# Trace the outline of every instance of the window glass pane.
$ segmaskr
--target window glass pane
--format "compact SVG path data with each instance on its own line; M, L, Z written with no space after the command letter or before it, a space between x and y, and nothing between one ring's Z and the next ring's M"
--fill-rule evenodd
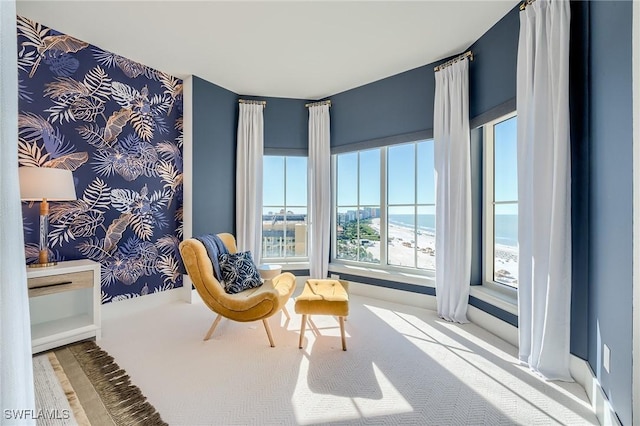
M337 202L339 206L353 205L357 205L358 201L357 193L358 153L348 153L346 154L341 154L336 156L337 166Z
M387 164L388 174L387 178L388 186L388 204L415 204L415 143L407 144L392 146L388 148Z
M285 202L284 197L284 178L285 172L284 157L280 156L263 156L263 206L283 206Z
M435 269L434 215L435 211L435 178L433 158L433 140L422 141L340 155L335 156L336 180L336 241L335 259L378 264L383 262L388 265L408 268ZM382 188L379 183L381 179L385 179L388 193L386 206L380 206ZM381 240L381 230L386 232L386 258L382 260ZM381 212L386 210L388 223L382 223ZM384 156L386 165L384 170L379 169ZM416 186L420 193L417 197Z
M380 205L380 149L361 151L360 153L359 160L360 161L359 168L360 172L359 181L359 205Z
M307 157L286 157L286 204L289 206L307 206Z
M263 207L263 218L262 235L263 239L262 258L284 257L285 240L284 225L285 223L284 208Z
M288 209L286 215L285 238L285 252L288 257L307 257L307 212L306 208L298 208L296 209Z
M417 267L424 269L435 270L435 206L422 206L418 208L418 215L417 220L418 224L417 237Z
M388 213L388 264L398 266L415 267L415 248L416 244L415 227L415 212L413 206L405 207L395 207L389 206Z
M307 182L306 157L265 156L263 166L263 220L262 237L263 243L262 258L270 258L307 257L307 227L306 223L307 211Z
M359 261L370 263L380 263L380 218L375 216L380 210L379 206L374 207L360 209L359 214L359 250L358 248Z
M358 220L357 213L357 207L342 207L337 209L336 220L336 231L335 233L337 241L336 258L348 260L357 260L357 249L358 245L357 224Z
M499 202L502 201L517 201L518 197L517 192L517 116L499 123L494 126L494 200Z
M417 182L418 187L417 200L418 204L435 204L435 181L434 158L434 145L433 140L419 142L417 145L417 160L418 164L417 169Z
M494 281L512 286L517 287L518 271L518 210L517 203L494 205Z

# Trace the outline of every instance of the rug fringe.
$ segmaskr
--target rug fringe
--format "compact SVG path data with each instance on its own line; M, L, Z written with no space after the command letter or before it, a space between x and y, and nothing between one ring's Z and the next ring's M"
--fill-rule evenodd
M92 341L86 341L69 347L93 385L115 423L119 425L136 425L153 426L168 425L161 418L158 412L146 399L139 388L131 383L130 376L114 362L114 358L100 348Z

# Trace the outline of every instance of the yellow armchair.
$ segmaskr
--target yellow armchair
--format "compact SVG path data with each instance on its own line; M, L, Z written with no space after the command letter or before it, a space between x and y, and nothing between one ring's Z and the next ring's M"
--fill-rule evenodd
M263 322L271 347L275 347L267 319L282 309L284 314L289 318L285 305L295 289L295 276L290 273L283 273L270 280L266 280L262 286L250 289L234 294L228 294L216 278L214 273L212 264L205 247L199 240L192 238L184 241L180 244L179 249L187 272L204 303L213 311L218 314L204 338L205 342L210 338L222 317L241 322L247 322L259 320ZM227 233L218 234L231 254L236 253L237 249L234 236Z

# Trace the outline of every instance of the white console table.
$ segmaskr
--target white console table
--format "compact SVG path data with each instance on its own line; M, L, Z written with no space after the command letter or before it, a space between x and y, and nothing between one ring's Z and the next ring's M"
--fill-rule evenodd
M99 340L101 336L100 313L101 296L100 275L100 264L90 260L61 261L55 266L40 268L27 268L27 277L31 325L32 353L36 353L84 339L94 337Z

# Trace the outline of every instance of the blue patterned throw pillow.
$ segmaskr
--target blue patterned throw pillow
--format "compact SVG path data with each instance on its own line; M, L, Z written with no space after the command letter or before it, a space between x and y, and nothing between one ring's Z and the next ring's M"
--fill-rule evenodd
M226 253L219 255L219 260L222 277L224 282L223 284L226 292L230 294L238 293L247 289L258 287L262 285L262 281L258 270L252 259L251 253L247 251L239 253L231 254Z

